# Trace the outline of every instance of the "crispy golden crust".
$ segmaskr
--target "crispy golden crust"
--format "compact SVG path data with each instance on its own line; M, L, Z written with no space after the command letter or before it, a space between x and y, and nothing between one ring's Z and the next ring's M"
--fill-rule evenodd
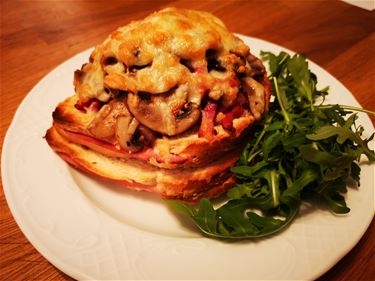
M139 190L145 190L160 194L164 197L189 201L195 201L203 197L211 197L219 195L229 189L234 184L234 178L229 172L229 168L234 165L238 158L238 153L230 153L219 161L214 162L207 166L200 168L190 169L182 169L174 170L158 168L138 160L109 158L84 147L70 142L61 136L53 126L47 132L45 137L49 145L67 162L77 168L86 172L111 181L122 184L129 188Z

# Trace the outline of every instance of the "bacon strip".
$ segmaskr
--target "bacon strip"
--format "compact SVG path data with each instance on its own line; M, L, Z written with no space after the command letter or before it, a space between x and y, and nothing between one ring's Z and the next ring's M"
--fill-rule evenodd
M89 101L85 102L78 101L74 106L75 108L84 113L86 113L88 108L94 111L99 111L100 109L104 104L104 103L96 99L90 99Z
M211 101L208 101L206 106L202 112L202 120L201 125L199 129L198 134L199 137L203 137L207 139L209 139L213 138L215 134L214 127L214 121L216 116L217 108L217 104Z
M233 128L233 121L236 117L237 118L241 117L244 111L243 107L240 105L238 104L232 108L229 112L225 113L225 117L218 123L222 125L224 129L229 130Z

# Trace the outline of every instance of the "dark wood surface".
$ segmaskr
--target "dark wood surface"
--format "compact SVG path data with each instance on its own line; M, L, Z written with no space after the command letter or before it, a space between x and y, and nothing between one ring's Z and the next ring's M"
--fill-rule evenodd
M75 54L99 43L115 28L132 20L141 18L153 11L169 6L182 7L209 11L221 18L231 31L267 40L305 54L312 60L330 72L350 90L363 107L375 111L375 11L369 11L338 1L166 1L23 1L1 0L1 66L0 125L1 147L7 129L20 102L38 81L55 67ZM1 187L0 195L0 280L70 280L72 279L57 269L39 254L27 240L18 227L11 214ZM375 280L375 225L374 220L366 233L357 245L335 266L318 280Z

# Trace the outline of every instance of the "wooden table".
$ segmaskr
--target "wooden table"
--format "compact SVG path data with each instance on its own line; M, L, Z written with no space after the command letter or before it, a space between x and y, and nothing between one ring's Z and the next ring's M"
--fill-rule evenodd
M185 7L210 11L222 19L231 31L267 40L305 54L340 80L354 95L363 107L375 111L374 81L375 75L375 11L371 12L339 1L228 1L115 1L25 1L3 0L1 4L1 131L1 143L18 105L35 84L55 67L75 54L101 42L115 28L132 20L141 18L153 11L168 6ZM72 279L57 269L41 256L26 239L16 224L6 203L2 189L0 189L1 214L0 219L0 280L50 280L70 280ZM375 280L375 221L371 225L357 246L319 280Z

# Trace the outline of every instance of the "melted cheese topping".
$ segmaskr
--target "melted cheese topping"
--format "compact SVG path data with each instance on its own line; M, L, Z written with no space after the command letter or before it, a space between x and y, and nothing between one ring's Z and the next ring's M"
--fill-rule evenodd
M133 22L126 26L118 28L101 45L97 46L92 55L93 62L88 64L83 70L85 74L83 78L75 83L77 93L81 101L86 101L92 98L97 98L105 102L108 97L104 94L104 87L136 93L140 91L158 95L181 85L188 85L189 98L199 105L203 88L207 91L214 90L216 99L222 96L226 97L226 102L231 103L236 97L238 92L229 81L236 77L233 65L246 65L244 58L249 54L249 48L239 39L229 32L221 21L209 13L187 10L180 10L173 8L168 8L158 12L154 13L142 20ZM206 56L206 50L214 50L217 60L226 68L225 75L215 75L215 71L208 72ZM115 58L117 63L110 65L102 65L107 57ZM180 60L187 61L195 71L191 72ZM132 67L142 68L135 71L131 71Z
M249 49L241 40L228 31L222 21L206 12L168 8L152 14L140 21L135 21L114 31L104 42L96 47L90 58L90 62L76 72L74 84L76 92L81 102L86 102L94 98L106 103L120 91L128 92L132 97L133 103L128 99L129 111L144 125L154 130L171 136L180 133L193 125L198 121L200 112L195 111L185 123L179 121L176 115L183 116L183 111L192 108L199 109L204 96L208 95L211 99L221 103L225 107L233 105L246 78L252 75L251 56ZM140 97L133 97L141 92L154 97L151 107ZM252 113L258 116L262 111L258 102L256 106L250 106ZM259 100L258 94L258 98L249 100L251 104ZM252 88L264 87L259 83ZM141 102L143 110L137 111ZM137 118L146 113L145 118Z

